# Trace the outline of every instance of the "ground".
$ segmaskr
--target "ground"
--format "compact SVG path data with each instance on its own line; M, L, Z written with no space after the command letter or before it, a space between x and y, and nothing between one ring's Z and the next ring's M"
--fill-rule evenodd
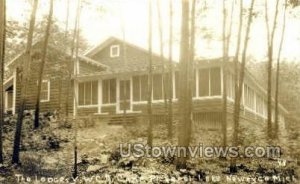
M285 181L280 183L300 183L300 171L299 163L294 160L289 156L282 157L288 160L286 166L280 165L277 159L258 158L238 159L237 161L238 169L237 173L232 173L229 168L230 162L228 159L212 158L202 158L190 159L186 169L176 169L176 161L175 157L163 157L151 158L143 157L137 158L132 156L123 158L120 154L120 144L124 143L139 143L146 144L146 134L142 126L130 125L126 126L118 125L108 125L106 121L98 120L81 120L77 121L78 171L78 178L76 178L76 183L99 183L100 180L109 183L194 183L200 182L213 183L213 180L222 180L215 183L234 183L254 183L254 178L265 177L280 176L287 179L292 178L294 182ZM14 128L15 118L8 118L4 128L4 134L5 164L0 166L0 183L75 183L72 177L74 165L74 143L75 127L68 123L62 123L55 113L43 114L41 126L38 130L32 130L32 115L28 112L23 128L23 133L20 159L21 165L10 165ZM168 142L164 125L156 125L154 133L154 145L176 145L176 139ZM251 180L248 182L246 177L251 177Z

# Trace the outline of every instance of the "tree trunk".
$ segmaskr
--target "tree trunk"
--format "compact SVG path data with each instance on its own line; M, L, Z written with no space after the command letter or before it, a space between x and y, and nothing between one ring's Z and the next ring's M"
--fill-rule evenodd
M279 124L279 108L278 110L279 102L279 82L280 66L281 52L283 45L284 38L285 32L286 18L287 0L285 0L285 5L283 19L282 31L280 43L278 52L277 61L276 79L275 94L275 126L274 135L277 139L278 138Z
M242 60L241 66L239 72L239 78L238 83L239 81L237 93L235 95L235 99L234 118L234 127L233 140L233 144L234 146L238 146L238 142L239 136L238 137L239 131L239 126L240 110L240 106L241 98L243 91L243 87L245 71L246 62L247 50L249 38L250 30L252 21L253 13L253 9L255 0L252 0L251 3L249 15L247 23L246 33L244 39L244 43L243 47ZM236 164L236 158L232 159L232 160L230 168L231 168L231 172L235 172L237 171ZM236 68L236 72L238 72L238 68Z
M22 74L23 72L21 87L21 95L20 106L18 110L18 116L15 135L14 142L12 159L12 163L14 164L18 164L19 162L19 153L21 137L22 124L23 120L23 114L25 107L27 95L27 85L29 81L29 77L31 60L32 45L34 28L36 15L38 0L34 0L30 21L28 36L27 40L27 44L25 52L25 59L22 68Z
M2 137L4 118L4 76L4 72L5 52L5 48L6 28L6 1L4 0L0 0L0 163L3 163L3 142Z
M173 52L172 46L173 48L173 3L172 1L174 0L169 0L169 10L170 18L169 37L169 76L169 92L168 115L169 116L168 123L168 138L171 140L173 136L173 97L173 70L174 72L173 65L173 60L172 56Z
M223 73L223 93L222 97L223 101L222 122L223 144L224 148L227 144L227 92L226 88L227 80L227 70L225 61L226 62L227 62L226 45L226 23L227 16L226 5L225 0L223 0L223 28L222 32L223 46L223 57L222 66L223 70L222 75Z
M148 119L149 123L148 128L148 134L147 143L151 148L153 144L153 129L152 104L152 92L153 80L152 75L153 77L152 70L152 2L153 1L149 0L149 30L148 34L149 58L149 64L148 83Z
M73 115L74 125L74 161L73 178L75 178L78 176L77 161L78 152L77 141L77 121L76 123L77 113L78 101L77 97L78 95L75 87L77 74L78 74L77 67L74 67L74 88L73 92L75 107ZM78 63L79 61L79 44L80 26L81 7L81 0L78 0L77 10L76 17L75 21L76 21L75 25L76 25L74 33L77 33L75 34L74 35L73 41L75 48L75 63ZM75 44L76 42L76 46Z
M275 12L273 25L271 35L270 33L269 22L268 11L268 7L267 0L265 0L265 20L267 29L267 33L268 51L268 64L267 68L268 78L267 99L268 97L267 104L267 137L269 141L272 139L273 130L272 127L272 74L273 56L273 49L274 37L276 29L277 20L278 10L279 0L276 1L276 8Z
M168 114L168 108L167 93L167 89L166 82L164 58L163 47L163 34L162 23L161 14L160 5L160 1L157 1L157 5L158 21L158 30L159 34L160 50L160 58L162 66L162 77L163 93L165 109L164 117L164 122L167 122Z
M227 13L225 0L223 0L223 31L222 35L223 43L223 57L222 66L223 70L222 74L223 76L223 96L222 94L223 101L222 124L223 142L223 146L224 148L227 144L227 69L227 64L228 60L229 48L231 36L232 27L233 21L234 1L232 1L231 13L230 17L230 21L228 33L226 33L227 28L226 24L227 20Z
M73 81L71 80L72 76L72 71L74 74L75 64L73 59L74 57L74 53L75 43L77 32L77 20L75 20L74 30L73 33L73 37L71 45L71 52L70 63L69 61L67 65L68 69L68 78L69 82L67 82L67 87L66 92L68 97L69 96L71 92L70 92ZM65 112L66 120L70 119L69 118L69 99L67 99L65 105ZM69 11L70 4L70 0L68 0L67 3L67 11ZM74 85L73 87L75 87Z
M188 135L187 133L188 138L188 142L190 143L192 138L192 132L193 112L193 102L192 104L193 92L194 88L192 87L194 86L196 82L194 76L195 75L194 68L195 48L195 26L196 6L196 0L194 0L192 1L191 14L190 29L189 36L190 34L189 46L188 73L188 91L189 89L188 95L189 103L190 103L188 107L189 108L190 116L189 120L190 122L188 125L187 129Z
M239 85L239 76L238 78L239 72L239 57L241 41L241 37L243 21L243 0L240 0L240 9L239 22L238 35L236 51L234 59L234 68L235 74L234 72L235 90L235 95L234 114L234 119L233 138L233 145L236 146L237 146L238 141L239 137L239 127L240 109L240 99L241 97L238 98L239 90L240 86Z
M178 146L187 148L190 143L189 132L191 125L191 111L190 107L191 101L189 93L189 66L189 61L186 60L189 58L189 50L190 46L189 41L189 1L182 0L182 9L181 32L180 55L180 68L179 77L180 75L179 82L179 90L180 88L179 97L179 113L180 117L179 128ZM180 155L177 164L177 168L186 168L187 155Z
M40 104L40 100L42 81L43 75L45 63L46 63L46 59L48 46L52 21L53 11L53 0L51 0L50 3L49 13L48 17L48 21L45 34L45 38L43 47L41 65L38 80L38 86L36 102L35 110L34 127L36 130L39 126L39 122Z
M59 110L60 116L63 112L63 106L64 104L61 97L62 97L63 90L62 88L64 84L63 83L64 79L63 78L63 74L60 75L59 93L59 103L58 101L59 106ZM65 33L64 37L65 43L68 43L68 38L69 20L69 9L70 0L67 0L66 3L67 8L66 15ZM66 59L65 64L66 62L65 68L62 70L66 69L69 73L70 72L70 68L68 60L69 59L67 55L65 58ZM65 115L68 114L68 105L65 105ZM66 54L68 51L68 44L66 44L64 49L65 49ZM66 92L67 94L68 92L70 83L67 83ZM68 104L68 94L65 102L65 104ZM70 78L67 79L71 80ZM65 118L67 117L66 115ZM63 73L62 71L61 73Z
M122 57L122 61L125 65L127 62L126 48L125 39L126 41L125 36L125 28L124 21L123 19L121 20L122 24L121 28L122 30L122 35L123 39L122 48L123 52ZM124 106L123 113L123 122L125 123L127 122L126 118L127 110L127 103L128 105L127 99L127 95L131 95L129 94L127 94L127 89L126 84L127 86L126 82L124 82L123 93L123 100L124 98L123 105Z

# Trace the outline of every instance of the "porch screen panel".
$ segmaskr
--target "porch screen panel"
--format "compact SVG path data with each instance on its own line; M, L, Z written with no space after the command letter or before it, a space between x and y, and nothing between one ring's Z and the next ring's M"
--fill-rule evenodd
M84 83L79 83L78 86L78 104L80 105L84 105Z
M199 96L201 97L205 96L209 96L209 69L199 69Z
M109 98L110 102L111 103L116 103L116 79L110 79L110 92L109 90L110 96L110 100Z
M103 80L102 85L102 100L103 104L108 104L109 102L109 80Z
M140 75L140 79L141 93L141 101L147 101L148 95L148 76L146 75L142 75L141 77Z
M79 105L94 105L98 104L98 82L96 81L89 81L87 82L82 82L78 84L78 101Z
M255 109L254 102L254 97L255 99L254 95L255 97L254 90L251 88L249 88L249 93L250 103L250 107L253 111Z
M192 76L193 74L192 88L192 96L194 97L198 96L196 94L196 70L194 70Z
M132 78L133 84L133 101L141 101L141 90L140 86L141 88L140 81L140 76L135 76Z
M83 105L91 105L91 97L92 95L91 94L92 90L91 89L92 87L91 82L86 82L85 85L85 104Z
M163 90L163 96L166 94L167 99L169 95L170 82L169 81L169 73L165 73L164 77ZM165 90L167 91L164 91Z
M103 80L102 85L102 98L103 104L108 104L117 102L116 101L116 79L106 79L108 80Z
M98 104L98 81L93 81L92 84L92 104Z
M263 115L263 101L261 96L259 95L257 95L256 100L256 107L257 113L260 113L258 114Z
M253 110L254 110L254 90L247 85L245 85L245 96L246 94L245 98L246 96L245 101L245 105L249 108Z
M211 92L210 96L211 96L221 95L221 72L220 68L211 68L210 73L210 80Z
M179 73L177 70L175 73L175 98L178 98L180 94L179 95L180 91L179 88L180 90L179 86L180 88L179 83Z
M235 85L234 76L232 74L228 74L227 77L227 93L228 97L234 100L235 98Z
M245 106L248 107L249 107L249 96L248 87L245 83L244 88L244 92L245 98L244 96L245 100Z
M162 94L163 90L162 89L162 75L160 74L156 74L154 75L153 76L153 100L158 100L162 99L163 95Z

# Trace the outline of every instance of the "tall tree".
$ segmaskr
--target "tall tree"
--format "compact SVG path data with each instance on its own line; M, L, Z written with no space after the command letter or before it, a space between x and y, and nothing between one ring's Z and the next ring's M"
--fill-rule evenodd
M6 1L4 0L0 0L0 163L3 163L3 147L2 134L4 118L4 85L3 87L4 81L4 70L5 48L6 28Z
M240 89L239 82L239 58L241 41L242 35L241 37L242 32L243 18L243 0L240 0L239 5L240 3L239 14L239 21L237 43L234 60L234 79L235 95L234 114L234 120L233 137L234 145L237 145L238 140L239 124L240 115L240 111L241 95L240 97L238 96L239 92L239 87Z
M223 116L222 123L223 142L223 144L224 148L225 147L227 143L227 89L226 91L227 76L226 63L224 62L227 62L226 47L226 23L227 15L226 4L225 0L223 0L223 28L222 32L223 48L223 59L222 63L223 69L223 93L222 91L223 97L223 107L222 118Z
M126 41L125 23L123 18L123 14L121 17L121 27L123 40L122 47L122 61L125 65L127 63L127 59L126 44L125 39ZM126 119L127 109L127 105L129 105L127 101L127 99L128 95L131 95L129 94L127 94L127 86L126 81L123 81L123 92L121 94L123 95L122 99L123 98L123 120L124 124L127 120Z
M222 124L223 142L223 146L226 146L227 144L227 74L228 70L227 67L229 51L229 47L230 43L231 35L233 21L234 1L232 1L231 12L230 17L230 21L228 33L227 32L227 18L228 14L227 11L226 4L225 0L223 0L223 29L222 33L223 47L223 53L222 66L223 70L222 74L223 80L223 90L222 94L223 101Z
M167 120L168 115L168 109L167 92L167 88L166 81L167 78L165 74L165 66L164 57L164 53L163 46L164 48L163 39L163 31L162 24L161 11L160 2L162 1L157 0L157 8L158 26L159 37L160 49L160 59L162 67L162 77L163 93L165 109L164 120Z
M73 62L74 60L74 52L76 39L78 23L77 18L78 20L78 13L79 11L77 6L77 9L76 16L72 38L71 47L71 62L69 62L68 71L68 78L70 82L68 83L67 88L67 96L69 96L71 89L72 84L73 86L74 81L71 80L72 76L72 70L75 74L75 63L77 62ZM69 118L69 99L66 100L65 108L65 112L66 120L70 119ZM67 11L70 5L70 1L67 1ZM73 114L74 116L74 111Z
M190 108L191 100L189 92L190 92L189 87L189 65L189 61L185 58L189 58L190 39L189 38L190 31L189 30L189 17L190 19L189 10L189 1L185 0L181 1L182 6L181 27L181 31L180 54L180 61L179 66L180 64L179 79L179 113L180 117L179 122L178 146L187 148L190 143L190 136L189 132L191 125L191 113ZM186 155L180 155L177 164L177 168L186 168L186 163L187 159Z
M253 15L254 4L255 0L251 0L251 2L247 24L245 35L243 43L243 45L242 58L241 63L239 68L238 57L238 52L239 48L237 48L236 52L235 61L235 69L236 75L239 74L239 76L238 80L236 79L234 80L239 82L237 83L239 84L235 84L235 90L236 88L235 96L234 117L234 126L233 137L233 141L232 141L234 146L238 146L239 136L239 128L240 108L241 98L243 91L244 76L245 74L246 60L248 44L250 31ZM230 168L232 172L236 172L237 171L236 164L236 159L232 159ZM244 0L240 0L240 16L242 16L242 6L243 8L242 1ZM242 17L240 17L240 21L239 26L241 26L242 21ZM239 33L241 30L241 28L239 28ZM239 47L239 42L237 46L238 47Z
M173 64L173 60L172 56L173 52L173 14L173 0L169 0L169 84L168 88L169 90L168 98L169 96L168 109L168 113L169 117L168 122L168 138L171 140L173 136L173 96L173 71L174 73Z
M272 28L270 31L269 21L268 10L269 12L267 0L265 0L265 20L267 31L267 50L268 62L267 66L268 76L267 98L267 137L270 141L272 137L272 90L272 74L273 56L274 38L276 29L278 12L279 0L276 0L276 4Z
M48 19L47 25L45 33L43 47L42 53L41 64L38 79L38 87L36 101L35 112L34 123L34 127L35 129L39 127L39 122L40 104L40 97L41 93L42 81L44 70L44 65L45 67L47 53L49 40L51 28L52 23L53 9L53 0L50 0L50 6L49 10Z
M152 92L153 80L152 61L152 0L148 0L149 2L149 8L148 27L148 39L149 59L148 84L148 108L147 106L148 112L148 119L149 123L148 128L148 133L147 144L151 147L152 147L153 141L153 126L152 107Z
M70 0L66 0L66 6L67 8L66 12L65 29L64 39L66 43L68 40L68 36L69 24L70 4ZM59 94L58 100L59 106L59 113L62 113L63 111L62 91L63 84L64 82L63 77L63 73L62 71L60 75L59 90L58 88ZM65 57L65 58L67 62L65 62L65 67L67 70L70 77L71 70L70 72L69 68L70 70L70 62L68 62L68 56ZM63 45L65 46L64 51L65 49L65 53L68 53L68 45ZM67 85L71 83L67 83L66 93L67 92L68 94L69 88L71 86ZM66 106L65 111L65 115L68 113L67 106L67 105ZM65 104L66 104L68 104L68 98L66 98ZM65 116L65 118L68 117L66 116ZM69 78L68 78L68 79L72 80Z
M78 0L77 8L76 13L76 17L75 21L76 21L75 25L74 38L73 37L74 48L71 49L74 49L75 56L74 69L74 74L75 78L74 82L74 86L76 86L76 78L79 71L77 71L77 65L79 61L79 42L80 36L79 38L80 32L80 23L81 9L81 5L82 1L80 0ZM75 106L73 115L74 125L74 163L73 178L75 178L78 176L77 159L78 155L77 138L77 127L76 118L77 118L78 96L76 89L77 88L74 88L73 92Z
M195 90L194 85L195 87L195 74L194 70L195 50L195 30L196 24L195 26L196 10L196 0L192 0L190 18L190 24L189 29L190 27L189 34L189 45L188 70L188 91L189 89L188 96L189 102L188 111L190 112L190 116L188 125L190 125L187 127L188 137L188 142L191 142L192 135L192 131L193 109L192 96L193 98L193 90Z
M280 45L279 46L277 58L276 76L275 97L275 125L274 134L278 139L279 123L279 107L278 109L279 103L279 81L280 77L279 72L280 74L280 68L281 52L283 45L284 38L285 34L286 20L286 14L287 4L287 0L285 0L284 9L283 17L283 21L281 35Z
M36 13L38 4L38 0L34 0L30 21L28 35L27 40L27 44L25 52L25 58L22 67L22 78L20 105L18 111L18 116L15 135L14 142L12 159L12 163L14 164L18 164L19 162L19 156L21 136L22 127L23 119L23 115L25 108L27 92L27 88L29 80L30 67L32 58L31 59L32 47L33 35L36 17Z

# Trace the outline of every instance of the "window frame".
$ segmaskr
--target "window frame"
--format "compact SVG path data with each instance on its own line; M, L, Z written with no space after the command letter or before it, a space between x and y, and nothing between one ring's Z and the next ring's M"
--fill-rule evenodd
M98 80L93 80L89 81L85 81L79 82L78 83L77 87L78 85L77 93L78 91L77 97L78 103L78 107L93 107L98 106L99 101L99 97ZM89 83L90 83L90 104L85 104L86 100L86 84ZM83 104L79 104L79 95L80 97L79 92L80 91L79 87L80 84L83 84ZM96 92L97 99L95 104L93 103L94 99L92 98L94 98L93 91L94 87L93 89L93 84L97 84L95 89L97 89L97 94Z
M111 45L110 48L110 56L111 58L115 58L120 56L120 45ZM115 55L113 51L114 51L114 49L117 49L117 51Z
M152 81L152 101L156 102L163 101L164 99L164 95L163 76L161 73L156 73L158 74L153 74L152 79L153 83ZM153 80L155 79L160 79L158 80ZM158 98L155 96L158 95ZM159 84L157 85L154 84Z
M108 79L103 79L102 82L102 89L101 87L102 98L101 96L102 104L100 105L104 106L108 106L117 104L117 89L118 91L117 87L118 83L117 85L117 79L115 78L110 78ZM107 81L108 83L108 88L106 89L107 94L108 102L105 102L104 97L104 81ZM114 81L115 87L114 86L115 90L114 95L114 101L116 102L112 102L112 98L113 98L111 93L111 89L110 91L112 84L111 86L111 81Z
M217 67L215 66L211 67L197 68L195 72L196 76L195 85L196 85L195 90L196 96L193 96L193 99L207 99L218 98L222 97L222 68L217 66ZM220 83L220 95L212 95L212 91L211 76L211 70L215 68L218 68L220 72L220 79L219 77ZM200 78L201 78L200 75L201 70L207 70L208 76L208 85L207 83L208 89L208 95L203 95L205 96L200 95L200 81L201 83Z
M48 79L44 79L46 80L42 80L41 87L41 89L40 94L42 93L43 89L42 90L43 84L43 83L47 83L47 99L42 99L42 96L40 95L40 102L49 102L50 100L50 80Z
M222 96L222 68L220 67L210 67L209 70L209 97L215 97ZM219 86L218 85L214 86L215 87L219 87L217 88L215 89L213 88L213 79L217 79L217 81L219 84ZM212 70L218 70L218 73L217 73L219 76L215 78L212 77L216 77L211 74L213 73ZM218 90L219 94L213 94L213 89L216 90ZM220 77L219 78L219 79L216 78Z
M144 74L146 75L138 75L132 76L132 91L133 95L132 102L133 104L146 103L147 103L148 98L148 75ZM135 96L134 89L135 91L134 84L134 78L135 78L139 79L135 82L138 82L138 100L136 100L134 94ZM146 80L147 82L145 83L146 82L142 80Z

